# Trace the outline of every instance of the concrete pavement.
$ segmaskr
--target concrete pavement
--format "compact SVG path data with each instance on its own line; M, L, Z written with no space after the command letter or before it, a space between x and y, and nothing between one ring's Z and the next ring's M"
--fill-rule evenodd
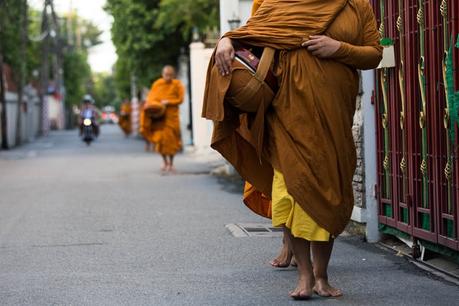
M177 156L178 175L160 176L160 157L143 151L143 142L124 138L115 126L104 126L100 139L89 148L78 139L75 132L57 132L32 144L7 152L0 152L0 305L300 305L459 305L459 287L443 281L417 268L403 259L386 252L355 237L342 237L338 239L330 268L331 280L343 288L345 296L339 299L324 299L316 297L309 302L294 302L286 294L295 286L296 274L294 269L274 270L266 263L275 256L281 242L279 238L234 238L224 226L231 223L269 223L248 211L241 203L239 190L207 174L214 165L188 154Z

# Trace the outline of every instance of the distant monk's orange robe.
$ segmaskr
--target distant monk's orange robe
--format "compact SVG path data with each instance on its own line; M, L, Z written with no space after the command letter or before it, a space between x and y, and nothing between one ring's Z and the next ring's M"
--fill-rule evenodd
M153 83L147 98L144 109L146 109L153 104L161 104L161 101L167 100L168 102L164 116L160 119L152 121L149 117L143 120L145 129L143 132L146 139L155 145L155 150L162 155L174 155L182 149L179 113L179 105L183 102L184 94L184 88L182 84L179 80L172 80L170 83L161 78ZM144 111L144 117L146 114L145 110Z
M132 123L131 118L132 110L130 102L125 102L121 104L120 110L119 125L123 132L127 135L131 134L132 130Z
M143 102L139 103L139 116L138 118L139 122L138 131L141 136L146 139L145 132L145 120L144 111L145 101L141 101Z

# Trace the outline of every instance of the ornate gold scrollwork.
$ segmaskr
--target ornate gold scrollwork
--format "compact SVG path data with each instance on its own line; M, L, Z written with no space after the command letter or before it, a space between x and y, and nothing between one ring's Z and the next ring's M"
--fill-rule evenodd
M448 161L445 167L444 172L446 179L450 182L452 179L452 166L450 161Z
M402 131L404 130L405 114L406 113L402 112L400 114L400 127Z
M405 174L407 169L407 164L406 159L407 158L403 157L400 163L400 168L402 173Z
M390 165L389 157L387 154L384 159L383 166L385 170L388 170Z
M384 129L387 129L388 126L387 113L384 113L382 116L382 125Z
M419 117L419 124L421 129L424 129L425 127L425 115L423 111L421 111Z
M425 24L424 13L424 7L422 6L421 5L417 13L417 21L420 26L424 28Z
M426 175L427 171L427 163L425 159L423 160L422 160L420 168L420 170L422 174L422 175Z
M444 116L443 121L445 129L448 129L449 128L450 112L449 108L445 108L444 111Z

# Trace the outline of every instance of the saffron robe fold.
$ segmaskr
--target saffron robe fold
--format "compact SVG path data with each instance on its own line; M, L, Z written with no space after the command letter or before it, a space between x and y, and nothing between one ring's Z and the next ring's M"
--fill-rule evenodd
M127 135L131 134L132 130L132 125L131 118L132 110L130 102L123 102L120 107L120 115L118 124L125 134L126 135Z
M268 46L278 50L273 68L278 80L280 89L266 115L265 138L261 162L258 158L249 131L250 119L224 104L224 89L231 78L209 78L214 62L212 58L209 68L202 116L214 121L214 131L211 145L233 164L242 177L265 195L271 195L274 167L283 174L288 191L304 210L319 225L336 237L342 232L350 218L353 207L353 195L352 180L356 164L356 155L352 132L353 117L359 86L358 69L372 69L379 64L382 54L375 18L368 0L265 0L245 26L227 33L226 37L256 46ZM341 42L341 47L331 58L323 59L314 56L300 45L313 34L323 34Z
M179 106L183 101L184 95L184 88L182 84L179 80L172 80L170 83L161 78L153 83L146 100L143 112L144 112L142 120L144 125L142 132L146 139L155 145L155 150L162 155L175 155L182 147L180 127ZM160 104L163 100L167 100L168 102L164 116L158 120L152 120L146 116L145 110L153 104Z

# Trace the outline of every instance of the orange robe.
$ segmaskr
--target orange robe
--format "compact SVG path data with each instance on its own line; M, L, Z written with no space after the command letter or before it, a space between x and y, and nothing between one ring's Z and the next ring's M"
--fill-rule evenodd
M356 155L352 132L353 118L359 86L359 77L357 69L372 69L378 65L382 56L382 49L374 15L368 0L336 0L332 1L314 0L265 0L245 26L224 35L253 46L270 47L277 50L273 70L279 81L280 89L266 114L265 127L265 138L261 160L251 140L245 137L247 128L239 118L240 113L224 103L225 92L221 92L230 83L231 77L221 77L212 60L209 67L203 109L203 116L214 121L212 146L234 165L242 177L266 195L271 197L274 169L283 174L288 192L307 214L321 227L336 237L343 231L350 218L354 204L352 182L356 164ZM329 58L322 60L300 46L313 34L324 34L341 42L341 47Z
M169 83L161 78L153 83L145 104L145 109L152 105L155 104L160 104L162 100L167 100L168 102L164 116L160 119L153 120L146 117L144 109L143 114L143 134L147 140L155 145L155 150L162 155L175 155L182 147L179 114L179 105L183 102L184 94L184 88L182 84L179 80L173 80Z
M132 130L131 115L132 111L130 102L125 102L121 104L120 110L119 125L125 134L127 135L131 134Z
M139 133L142 137L146 139L145 132L145 120L144 111L145 101L142 101L139 105L139 124L138 128Z
M244 188L243 201L246 206L250 209L257 214L267 218L272 218L272 203L269 197L265 195L261 192L257 190L254 186L247 182L246 181ZM251 15L254 15L264 0L254 0L252 8Z

